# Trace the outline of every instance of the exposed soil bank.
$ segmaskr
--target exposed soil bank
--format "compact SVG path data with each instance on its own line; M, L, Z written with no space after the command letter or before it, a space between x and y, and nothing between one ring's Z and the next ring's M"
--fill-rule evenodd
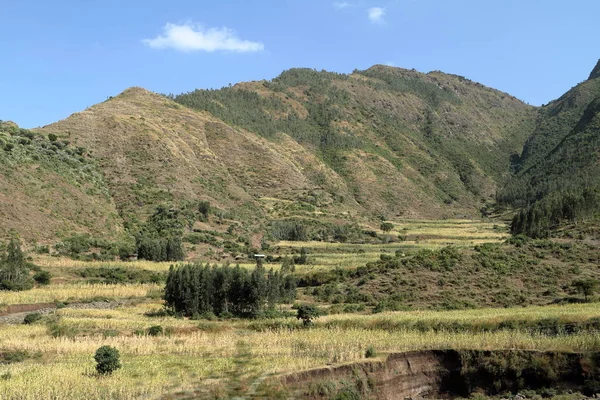
M281 377L281 383L295 394L295 398L327 399L331 398L398 399L431 397L439 398L467 397L476 390L491 395L509 392L516 393L521 390L550 388L577 391L590 395L600 392L600 353L587 354L523 351L465 351L443 350L412 352L391 354L373 361L367 360L358 363L311 370Z

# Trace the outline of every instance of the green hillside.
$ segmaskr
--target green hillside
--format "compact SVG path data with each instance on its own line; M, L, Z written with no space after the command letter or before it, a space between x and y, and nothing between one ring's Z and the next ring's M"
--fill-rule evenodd
M463 77L436 72L427 74L384 66L375 67L348 75L300 69L286 71L272 81L241 84L218 90L199 90L174 97L181 104L211 113L229 124L241 127L275 142L277 133L285 133L314 154L343 179L351 191L353 198L371 214L439 217L462 213L476 215L480 206L494 194L498 182L509 175L509 155L518 151L533 128L535 109L506 94L485 87Z
M563 223L580 223L596 217L600 207L600 198L598 192L600 185L599 165L600 137L600 77L597 65L589 79L572 89L556 101L552 102L541 109L535 131L525 144L517 175L497 194L499 203L525 209L516 218L513 227L514 233L525 233L535 237L544 237Z
M53 135L43 135L19 128L14 124L0 121L0 238L16 233L29 242L54 242L77 233L95 235L103 237L116 237L122 230L122 224L102 174L85 148L73 146L67 141L58 139Z

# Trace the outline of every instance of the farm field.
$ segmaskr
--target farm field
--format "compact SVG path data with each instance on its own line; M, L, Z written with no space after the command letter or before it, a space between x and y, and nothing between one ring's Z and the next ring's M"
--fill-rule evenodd
M484 308L469 306L459 310L441 309L432 302L413 303L411 311L387 311L389 307L379 307L377 293L358 308L350 302L316 294L319 288L334 284L352 286L356 284L349 275L326 284L300 285L296 302L316 304L329 314L317 318L309 329L296 318L292 305L279 305L280 317L249 320L212 318L195 320L173 316L163 311L162 282L134 282L149 273L166 274L171 264L142 261L120 262L88 262L36 255L32 262L53 274L52 284L20 292L0 292L0 308L18 304L55 303L60 306L32 324L0 323L0 391L2 399L60 399L219 398L264 396L265 390L276 390L268 396L287 396L285 389L277 386L277 377L314 368L347 364L365 360L367 350L372 349L379 355L418 350L524 350L574 352L600 352L600 308L597 303L548 305L549 301L533 298L534 293L522 292L531 298L520 306ZM393 234L407 233L406 241L380 245L309 242L281 242L271 247L273 256L295 255L300 247L308 250L310 263L296 266L295 274L300 278L335 271L357 271L366 264L377 266L408 261L405 274L413 267L410 260L426 256L438 262L445 253L443 246L451 245L452 252L473 251L473 246L486 242L499 247L506 236L503 228L489 222L458 221L402 221L394 224ZM100 377L95 373L94 352L104 344L119 349L123 367L110 376ZM93 272L104 269L137 271L143 274L121 283L92 282ZM377 279L386 279L388 271L384 267L372 285L382 284ZM462 273L461 257L454 268L443 273ZM265 263L266 268L280 269L281 263ZM422 296L435 298L438 294L425 290ZM247 260L239 265L249 269L255 265ZM150 327L161 326L158 334L150 334ZM427 277L436 272L435 268L426 271ZM107 306L95 308L95 304L104 302ZM90 303L90 308L75 306ZM597 273L584 268L583 273ZM406 291L400 284L398 292Z

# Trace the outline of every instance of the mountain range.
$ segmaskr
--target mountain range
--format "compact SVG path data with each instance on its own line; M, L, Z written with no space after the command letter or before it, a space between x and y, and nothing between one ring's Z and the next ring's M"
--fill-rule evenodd
M579 189L595 187L598 163L600 118L600 61L588 78L560 98L541 107L530 106L512 96L462 77L437 71L426 73L378 65L346 75L308 69L290 69L271 81L244 82L217 90L198 90L178 95L161 95L136 87L48 126L26 131L7 121L0 124L0 237L16 232L27 242L55 243L77 233L111 240L132 234L160 206L186 211L201 202L210 203L210 218L190 223L189 230L221 230L233 225L259 243L268 227L278 222L301 221L309 225L354 225L364 229L378 227L381 220L400 218L438 218L480 217L482 209L494 204L515 209L530 207L561 187Z

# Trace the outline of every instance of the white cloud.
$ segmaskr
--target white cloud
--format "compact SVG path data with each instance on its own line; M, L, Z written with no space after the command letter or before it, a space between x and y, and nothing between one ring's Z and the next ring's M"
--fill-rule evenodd
M383 24L385 22L384 18L385 14L386 13L384 8L378 7L375 7L368 9L368 17L371 22L379 24Z
M264 43L243 40L236 36L234 31L225 27L204 29L202 26L187 23L180 25L167 23L163 29L163 34L151 39L144 39L142 42L152 48L159 49L171 48L183 52L201 51L212 52L216 51L245 52L258 52L264 50Z
M386 61L384 65L391 67L396 67L396 64L394 62L390 61L387 62Z
M338 10L344 9L345 8L350 7L350 3L343 1L337 1L333 3L333 7Z

